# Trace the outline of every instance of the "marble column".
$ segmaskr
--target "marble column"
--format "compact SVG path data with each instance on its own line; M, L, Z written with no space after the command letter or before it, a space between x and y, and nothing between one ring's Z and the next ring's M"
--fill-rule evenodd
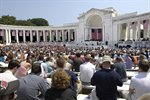
M36 30L36 42L40 42L39 39L39 30Z
M51 41L55 42L54 41L55 31L53 30L51 30Z
M91 30L92 29L88 28L89 39L90 41L92 36L91 35ZM76 29L75 28L75 33L77 33ZM76 36L76 35L75 34L75 36Z
M16 43L19 43L18 31L17 29L16 32Z
M68 42L70 42L70 36L71 30L68 30Z
M105 24L103 24L102 27L103 27L102 30L102 36L103 38L102 39L103 43L106 39L105 38Z
M52 40L52 35L51 30L48 30L49 32L48 31L49 35L49 41L47 42L51 42Z
M74 41L77 41L77 29L75 29L74 34L74 39L75 37ZM91 37L90 38L91 40Z
M32 29L31 31L30 29L30 41L32 44L33 40Z
M25 30L23 30L23 42L26 43L26 37Z
M148 33L147 38L148 36L150 41L150 18L148 21L148 30L147 35Z
M43 42L46 42L47 37L46 39L47 36L47 32L46 34L45 30L43 30Z
M9 43L11 43L11 30L9 30L8 33L9 39Z
M58 30L54 31L56 32L56 42L58 42Z
M48 30L44 30L45 38L45 42L47 42Z
M62 31L62 42L64 42L64 32L65 34L64 30L60 30Z
M123 37L123 34L121 32L121 24L118 24L117 27L117 40L120 39L124 38ZM107 37L108 37L108 36L107 35Z
M137 25L137 40L141 39L140 38L140 33L141 29L140 24L140 20L138 20Z
M9 31L11 30L6 29L6 45L9 44Z
M88 28L86 26L85 31L85 40L83 41L88 40L89 40L88 32Z
M126 29L126 36L125 40L129 40L130 38L130 25L128 21Z
M129 23L129 24L131 28L128 30L130 30L129 34L130 32L129 36L131 37L128 39L133 40L133 35L134 33L133 32L132 23Z

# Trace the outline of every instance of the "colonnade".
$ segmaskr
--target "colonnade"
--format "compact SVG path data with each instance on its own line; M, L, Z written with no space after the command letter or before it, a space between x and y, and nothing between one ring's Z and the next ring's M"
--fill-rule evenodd
M35 42L67 42L76 41L76 29L70 29L58 30L60 29L56 30L52 30L54 29L50 30L46 29L43 30L39 29L41 30L33 29L14 29L16 28L10 29L7 27L6 29L4 28L0 28L0 42L3 42L7 44L14 43L21 43L32 42L30 43Z
M119 23L117 27L119 39L122 40L126 40L124 41L129 40L136 40L140 41L138 40L149 39L150 37L150 19L142 19L144 20L129 21L126 23Z

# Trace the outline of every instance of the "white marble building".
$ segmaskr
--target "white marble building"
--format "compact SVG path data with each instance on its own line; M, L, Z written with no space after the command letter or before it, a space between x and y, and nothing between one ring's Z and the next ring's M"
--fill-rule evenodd
M78 18L79 21L77 23L73 23L65 24L61 26L22 26L4 25L0 24L0 41L2 41L7 44L14 43L22 43L31 42L29 43L35 42L33 43L40 42L77 42L94 41L98 41L104 43L108 40L108 44L113 45L119 41L120 40L125 40L123 41L129 40L133 40L137 41L138 40L150 38L150 12L145 13L141 14L137 14L137 12L130 13L122 15L119 15L116 10L111 7L109 8L101 9L97 9L93 8L84 13L80 14Z

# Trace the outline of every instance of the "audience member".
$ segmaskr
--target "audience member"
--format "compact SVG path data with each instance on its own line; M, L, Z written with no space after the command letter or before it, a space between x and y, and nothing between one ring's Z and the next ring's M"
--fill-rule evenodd
M83 62L80 56L82 55L78 52L77 54L76 52L76 56L75 56L73 64L74 64L74 71L79 72L80 66Z
M128 78L127 79L126 66L125 64L120 57L117 57L115 60L115 62L113 66L116 72L120 75L123 82L126 82Z
M150 85L150 80L149 82L150 78L150 75L148 71L149 71L150 65L150 64L147 60L147 59L140 61L138 65L139 69L139 71L138 75L135 76L131 78L131 80L129 88L129 92L131 96L132 100L138 100L136 99L146 93L150 93L150 87L149 89Z
M11 60L8 65L8 68L4 73L0 73L0 81L4 81L9 83L10 82L17 80L17 79L14 75L17 70L20 66L20 65L19 61L15 60ZM14 91L13 93L10 94L4 97L6 100L11 100L16 98L15 95Z
M29 63L27 62L23 64L19 64L21 65L17 70L15 74L16 77L18 78L23 77L29 74L28 73L28 72L31 68L33 66Z
M41 73L41 64L39 63L34 63L32 66L31 74L28 75L19 79L20 85L18 91L18 93L17 100L41 100L40 97L41 94L44 98L46 90L49 88L49 84L47 82L44 78L39 76Z
M70 77L63 69L59 69L53 73L52 78L52 83L51 88L47 90L45 96L45 100L77 100L76 93L76 92L71 89L70 86Z
M112 69L111 68L111 61L112 63L110 56L105 55L103 58L102 67L102 69L97 71L98 72L94 73L93 78L92 76L91 83L92 85L96 85L96 94L99 99L100 100L117 100L117 86L121 86L123 85L120 75Z
M72 71L66 70L64 68L65 66L65 60L62 58L58 58L56 61L56 65L58 68L59 69L63 69L67 72L70 77L71 77L70 82L72 90L76 91L76 93L81 90L80 85L79 86L80 82L77 77Z
M92 77L95 72L95 65L94 65L90 62L92 58L91 59L91 55L87 53L85 56L85 60L86 62L80 65L80 79L82 83L82 85L90 85L91 83L91 79Z
M20 65L19 61L15 60L11 60L8 65L8 69L3 73L0 73L0 80L3 81L9 82L12 81L17 80L17 79L14 75L19 67L20 67Z

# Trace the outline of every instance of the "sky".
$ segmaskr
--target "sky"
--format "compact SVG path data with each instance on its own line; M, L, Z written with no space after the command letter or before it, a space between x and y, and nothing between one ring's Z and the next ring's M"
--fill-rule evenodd
M48 20L50 26L51 25L58 26L67 23L71 23L78 22L77 16L78 17L80 16L78 15L89 10L92 8L103 9L103 8L112 7L119 13L117 14L122 14L136 12L141 13L150 12L150 0L0 0L0 16L6 15L15 16L17 20L25 20L33 18L43 18L47 20Z

